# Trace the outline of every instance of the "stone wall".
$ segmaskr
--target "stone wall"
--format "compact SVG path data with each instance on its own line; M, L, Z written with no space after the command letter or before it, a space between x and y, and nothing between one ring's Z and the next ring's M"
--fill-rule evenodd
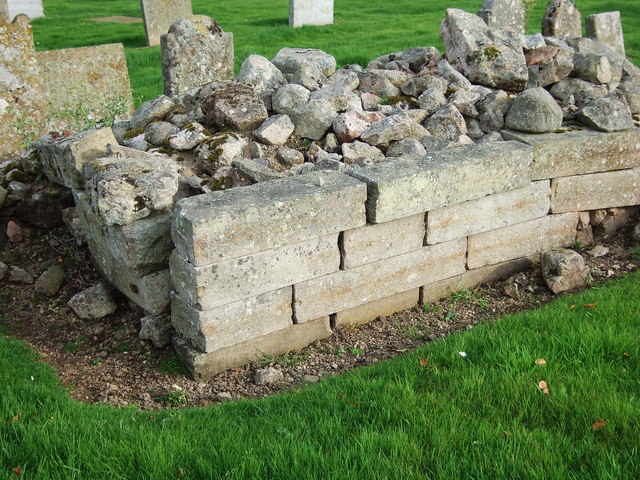
M445 296L452 291L468 288L532 267L538 253L556 247L573 246L579 227L579 212L640 204L640 131L636 129L606 134L585 129L558 134L535 135L506 131L502 135L511 140L434 153L424 157L405 157L380 163L349 176L338 172L321 172L183 199L176 203L171 232L176 247L169 262L174 291L171 306L173 324L178 334L174 345L196 377L206 377L265 355L277 355L331 335L331 328L363 322Z

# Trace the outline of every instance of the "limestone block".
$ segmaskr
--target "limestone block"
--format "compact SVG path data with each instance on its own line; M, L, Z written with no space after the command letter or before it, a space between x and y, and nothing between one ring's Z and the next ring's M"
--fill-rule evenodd
M111 128L94 129L76 133L69 137L62 136L55 139L49 135L42 137L38 142L37 146L39 157L42 163L45 175L52 181L70 188L84 188L83 168L85 163L106 156L110 144L116 146L118 143L113 134Z
M613 11L593 14L586 17L586 28L587 36L612 46L615 50L623 56L625 56L625 51L624 40L620 15L620 11Z
M43 0L2 0L5 2L8 13L7 13L9 20L14 19L16 15L22 14L26 15L31 19L39 18L44 16L43 4Z
M129 117L134 110L134 105L124 48L121 43L36 52L37 59L48 109L52 118L47 125L48 130L67 128L74 130L88 128L83 126L83 122L104 119L109 121ZM80 111L85 112L83 118L74 118L74 113Z
M481 8L478 13L478 16L483 19L488 26L492 28L496 28L511 27L519 33L523 33L525 29L525 6L521 0L484 0Z
M591 213L595 216L602 215L602 217L594 227L596 233L604 238L608 238L621 228L640 210L640 206L631 206L633 207L611 208L604 210L597 210Z
M44 132L45 104L34 47L30 19L26 16L20 15L10 24L0 20L0 139L0 161L6 158L18 158L23 148L22 142L33 140Z
M262 251L248 256L224 261L216 264L200 267L194 267L176 252L169 259L174 287L183 299L193 306L205 311L213 308L284 287L337 271L340 266L340 258L337 233L295 244L287 245L271 250Z
M0 0L0 20L8 23L10 20L9 15L8 0Z
M292 287L284 288L206 311L201 311L191 306L178 295L172 295L171 312L172 322L177 332L189 340L194 347L203 352L208 353L238 344L288 327L292 325Z
M141 0L141 6L147 42L149 46L159 45L161 35L166 34L174 22L182 18L187 18L193 14L192 9L191 0Z
M194 266L202 266L267 250L358 227L365 224L364 203L366 199L366 185L339 172L316 172L310 174L257 184L246 187L187 198L179 201L174 209L172 234L177 251Z
M427 215L426 228L427 234L426 239L428 244L434 244L507 226L545 216L549 212L550 204L550 181L539 181L525 187L429 211Z
M267 355L274 356L305 347L315 341L332 336L332 332L329 323L329 317L325 317L297 325L292 325L284 329L229 347L206 354L194 349L184 338L174 337L174 348L188 368L192 376L199 380L210 378L218 373L234 367L238 367L260 359Z
M353 176L368 184L367 217L370 223L382 223L469 200L526 186L530 183L530 165L533 157L531 148L522 146L515 142L494 142L479 146L463 147L430 153L423 157L409 157L388 160L353 173Z
M413 215L413 216L379 224L369 224L359 228L345 231L342 237L343 259L343 268L348 269L398 255L415 250L422 249L425 231L424 214Z
M598 132L587 129L572 131L568 131L561 134L554 133L537 135L503 130L502 135L507 140L517 140L532 146L533 150L532 179L536 180L631 168L640 166L640 130L636 129L608 133Z
M552 215L494 230L474 235L468 236L468 249L467 268L473 269L535 254L553 248L570 246L574 244L577 228L578 214L575 212L557 215Z
M632 169L553 179L551 185L552 194L551 199L551 212L558 213L573 211L603 209L613 207L631 206L640 204L640 168Z
M351 325L358 325L370 322L381 316L388 316L398 312L412 308L416 306L419 300L420 289L415 289L397 294L359 306L336 313L335 327L341 327Z
M335 72L336 68L336 61L334 57L318 49L304 48L293 48L285 47L278 51L272 62L285 76L290 75L292 76L300 70L319 69L323 75L329 76Z
M465 268L466 239L421 248L421 249L351 269L341 271L294 285L294 315L298 322L304 322L321 316L335 313L400 293L415 289L420 286L463 273Z
M306 25L325 25L333 23L333 12L334 0L289 0L289 25L294 28Z

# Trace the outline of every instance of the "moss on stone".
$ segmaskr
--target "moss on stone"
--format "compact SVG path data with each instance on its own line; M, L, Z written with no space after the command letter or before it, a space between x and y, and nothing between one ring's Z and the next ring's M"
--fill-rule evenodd
M141 128L137 128L139 129L133 129L128 131L123 135L123 139L125 140L129 140L136 137L141 134L144 133L145 129Z

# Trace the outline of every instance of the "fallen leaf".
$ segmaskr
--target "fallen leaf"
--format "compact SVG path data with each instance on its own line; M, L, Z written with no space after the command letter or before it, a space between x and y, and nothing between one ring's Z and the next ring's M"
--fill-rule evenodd
M427 358L421 358L420 361L420 365L422 368L426 367L427 363L428 363L426 359Z
M506 431L504 431L502 432L504 437L508 437L509 435L510 434Z
M16 477L21 476L22 472L22 467L20 465L14 468L13 467L13 471Z
M184 476L184 470L181 468L179 468L178 471L178 475L180 476Z
M540 366L546 366L547 364L546 360L542 358L539 358L535 360L535 364L539 365Z
M568 308L570 308L570 310L575 310L576 306L577 305L572 305Z
M606 427L606 422L603 420L599 419L595 421L592 426L593 431L597 431L601 430L605 425Z
M538 388L545 394L550 394L550 392L547 383L544 381L540 381L538 385Z
M585 304L584 307L587 308L591 308L597 306L597 304L595 303L591 304Z
M626 352L624 352L623 355L623 357L629 357L629 354Z

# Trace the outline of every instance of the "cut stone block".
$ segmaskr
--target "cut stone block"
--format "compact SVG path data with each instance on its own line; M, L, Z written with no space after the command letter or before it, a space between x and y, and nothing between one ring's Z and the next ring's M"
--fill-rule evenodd
M551 185L552 194L551 209L552 213L559 213L573 211L603 209L613 207L631 206L640 204L640 168L632 169L553 179Z
M414 289L409 291L400 293L356 307L336 313L335 327L341 327L351 325L358 325L370 322L381 316L388 316L398 312L412 308L416 306L419 300L420 289Z
M43 4L43 0L3 0L7 7L8 13L8 18L11 19L20 14L26 15L31 19L39 18L44 16Z
M285 329L216 351L206 354L194 349L184 338L174 337L174 348L184 362L194 378L200 380L204 380L230 368L241 366L253 361L259 360L266 355L274 356L305 347L315 341L332 336L332 332L329 323L329 317L325 317L297 325L292 325Z
M204 312L194 308L187 303L178 295L172 295L171 311L172 315L172 322L177 332L186 338L197 349L207 353L235 345L292 326L292 287L285 288L246 299Z
M412 157L389 160L352 173L353 176L367 183L368 188L367 211L367 218L370 223L382 223L477 198L526 186L530 183L530 165L533 157L531 148L514 142L496 142L435 152L423 157Z
M532 179L537 180L636 167L640 165L640 129L634 129L607 133L585 129L574 131L569 131L559 134L528 134L506 130L502 131L503 139L508 140L517 140L532 146L533 150Z
M0 0L0 20L6 22L6 23L10 22L9 15L8 0Z
M405 253L422 248L424 240L425 226L423 213L405 218L375 225L369 224L359 228L345 231L342 238L343 260L343 268L348 269Z
M334 0L289 0L289 25L294 28L306 25L325 25L333 23L333 16Z
M333 234L296 244L286 245L273 250L269 250L203 267L194 267L176 252L169 258L174 287L183 299L193 306L205 311L213 308L284 287L337 271L340 265L340 254L338 246L338 234Z
M129 117L134 110L133 100L124 48L121 43L36 52L41 78L50 119L46 126L48 130L68 128L72 130L82 130L88 127L78 123L103 119L110 121ZM79 111L85 112L83 119L74 118L74 114Z
M619 11L612 11L589 15L586 18L586 28L587 36L609 45L625 58L625 50L624 39L621 20Z
M460 274L465 271L466 238L432 246L373 263L310 280L294 286L294 315L298 322L308 321L323 315L328 315L352 308L403 292L411 290L423 285Z
M552 248L569 246L574 245L578 221L578 212L555 215L549 215L545 217L474 235L468 237L468 249L467 268L473 269L535 254Z
M549 212L550 204L550 181L533 182L530 186L469 201L434 210L428 212L426 225L427 233L427 244L434 244L479 233L545 216Z
M187 198L177 202L174 212L172 234L177 251L194 266L202 266L296 243L325 235L359 227L365 224L364 203L366 199L366 185L339 172L317 172L306 175L256 184L251 186Z
M84 188L84 178L83 174L84 164L90 161L106 156L110 144L117 147L118 143L113 134L111 128L96 129L76 133L69 137L62 136L56 139L48 135L38 142L38 151L45 175L52 181L69 188Z
M147 40L147 45L152 46L159 45L161 35L166 34L173 23L179 19L188 17L193 14L192 9L191 0L141 0L141 6Z

